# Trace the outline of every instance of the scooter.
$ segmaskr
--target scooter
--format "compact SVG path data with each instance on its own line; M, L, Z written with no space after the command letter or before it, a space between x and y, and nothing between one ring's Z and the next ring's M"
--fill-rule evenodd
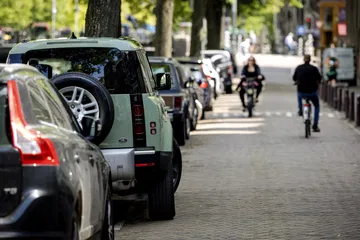
M255 77L250 77L243 81L242 86L245 90L246 94L247 106L248 113L248 117L251 118L253 115L253 109L255 105L255 103L254 96L256 91L256 87L258 86L257 78Z

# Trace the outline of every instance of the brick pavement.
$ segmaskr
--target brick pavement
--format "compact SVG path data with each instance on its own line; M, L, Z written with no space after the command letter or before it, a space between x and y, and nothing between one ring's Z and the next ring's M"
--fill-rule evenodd
M304 139L304 127L301 119L294 117L262 115L251 119L241 116L221 115L214 117L216 113L241 112L238 96L235 94L230 96L222 96L216 103L214 113L209 115L209 119L203 121L186 146L182 149L184 162L183 178L176 196L177 217L171 221L152 222L145 219L142 206L136 206L137 212L130 215L125 225L117 234L117 239L247 239L360 239L360 204L359 149L360 136L356 133L341 118L324 116L320 120L321 133L312 135L309 139ZM283 112L296 110L296 100L293 86L285 79L272 79L277 76L270 69L268 73L268 82L256 111L261 112ZM322 110L325 114L333 112L322 104ZM290 74L286 70L283 75Z

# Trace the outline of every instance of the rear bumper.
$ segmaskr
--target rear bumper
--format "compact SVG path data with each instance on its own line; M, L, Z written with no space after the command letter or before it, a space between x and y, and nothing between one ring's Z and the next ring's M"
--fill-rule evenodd
M66 206L67 204L61 201L55 192L52 193L39 190L33 190L28 192L23 200L13 213L6 217L0 219L0 239L20 239L24 238L37 239L63 239L67 230L71 222L72 206Z
M70 189L66 183L59 185L57 176L58 168L54 167L23 167L23 179L22 198L19 204L12 213L4 217L0 218L0 239L20 239L24 238L37 239L55 239L64 238L65 234L70 231L71 223L71 218L74 202L73 189Z

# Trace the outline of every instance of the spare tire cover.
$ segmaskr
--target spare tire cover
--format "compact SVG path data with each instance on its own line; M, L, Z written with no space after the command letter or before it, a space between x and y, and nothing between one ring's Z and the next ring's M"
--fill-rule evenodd
M81 127L82 127L86 124L94 122L83 116L99 118L101 122L102 127L101 131L97 137L92 138L92 142L99 144L107 137L112 127L114 120L114 105L110 94L104 86L95 78L87 74L76 72L63 73L52 78L51 81L63 96L77 119Z

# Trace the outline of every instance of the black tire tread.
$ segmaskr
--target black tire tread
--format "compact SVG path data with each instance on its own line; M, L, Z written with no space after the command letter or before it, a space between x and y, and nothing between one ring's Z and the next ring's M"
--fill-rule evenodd
M180 161L179 164L180 168L179 175L179 181L177 182L173 185L173 189L174 193L176 192L179 186L181 181L182 171L182 156L180 148L176 140L177 139L173 139L173 154L177 154L178 160ZM174 160L174 157L173 158Z
M152 183L150 183L148 195L149 207L148 212L150 220L172 220L176 214L175 209L175 203L173 187L173 174L172 163L170 159L167 171L160 174L157 179L154 179Z

